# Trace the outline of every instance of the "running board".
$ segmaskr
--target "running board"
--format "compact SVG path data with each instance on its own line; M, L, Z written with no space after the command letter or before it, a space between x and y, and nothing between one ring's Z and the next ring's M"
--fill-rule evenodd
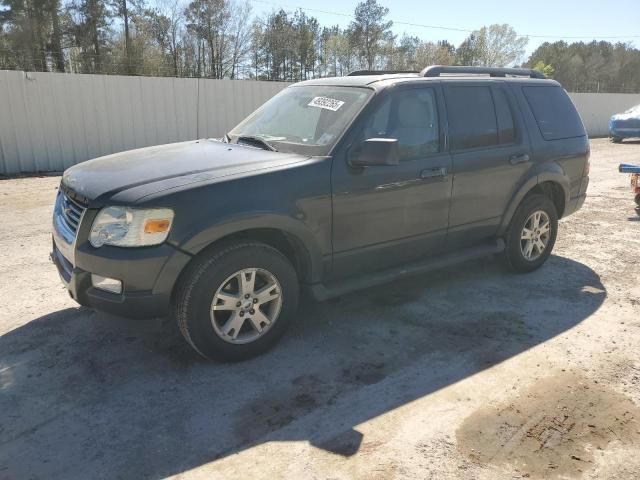
M321 301L340 296L354 291L368 288L406 277L450 266L462 262L504 252L505 244L501 238L490 243L466 249L439 257L435 257L419 263L409 264L387 270L372 273L339 281L328 285L318 284L309 285L308 290L314 300Z

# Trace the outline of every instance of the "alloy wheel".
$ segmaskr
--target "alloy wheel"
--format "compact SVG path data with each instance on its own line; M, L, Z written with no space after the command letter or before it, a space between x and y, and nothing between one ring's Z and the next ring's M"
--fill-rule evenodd
M245 268L228 277L216 291L213 297L210 311L211 323L216 333L222 340L236 344L244 344L252 342L263 336L273 325L277 321L282 305L282 292L280 284L275 276L267 270L256 268Z
M525 222L521 234L521 242L520 240L521 251L525 259L529 261L534 261L541 257L545 251L549 242L551 235L551 224L548 214L542 210L537 210L530 215Z

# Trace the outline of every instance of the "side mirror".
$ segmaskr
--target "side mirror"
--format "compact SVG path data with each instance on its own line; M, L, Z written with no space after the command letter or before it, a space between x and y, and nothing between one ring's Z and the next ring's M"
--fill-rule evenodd
M387 138L371 138L366 140L349 153L349 163L353 166L370 166L399 165L399 148L397 139Z

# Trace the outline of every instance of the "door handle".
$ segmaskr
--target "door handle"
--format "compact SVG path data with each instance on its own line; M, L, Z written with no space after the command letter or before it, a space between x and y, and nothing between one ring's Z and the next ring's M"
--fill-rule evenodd
M444 167L436 167L438 168L425 169L420 172L420 176L422 179L443 178L447 176L447 169Z
M515 165L520 163L524 163L529 162L530 158L528 154L522 154L518 155L512 155L509 160L512 165Z

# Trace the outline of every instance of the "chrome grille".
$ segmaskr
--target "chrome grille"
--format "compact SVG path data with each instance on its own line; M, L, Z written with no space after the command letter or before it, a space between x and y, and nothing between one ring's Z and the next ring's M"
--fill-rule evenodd
M59 216L65 224L65 225L73 234L75 237L81 219L86 209L86 207L69 197L60 189L58 202L59 212Z

